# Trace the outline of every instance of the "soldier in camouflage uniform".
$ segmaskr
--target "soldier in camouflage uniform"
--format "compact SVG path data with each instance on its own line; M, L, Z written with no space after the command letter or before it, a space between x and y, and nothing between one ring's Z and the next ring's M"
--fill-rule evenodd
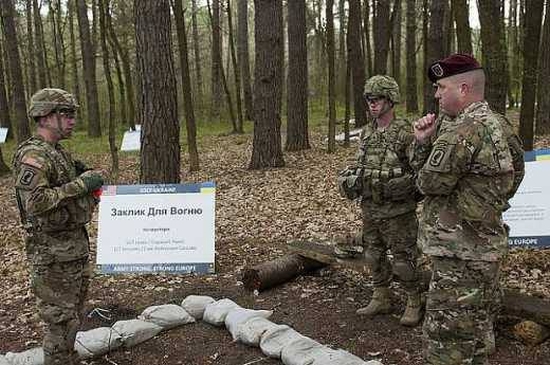
M432 64L429 69L429 78L437 87L435 95L439 102L440 112L447 115L436 123L435 114L428 114L414 124L415 152L411 164L419 169L417 185L425 197L419 231L419 243L424 253L431 257L433 266L423 329L425 362L431 365L488 365L487 355L489 351L487 340L493 333L493 317L499 302L499 284L500 264L508 249L507 234L502 218L502 212L521 181L523 170L521 143L506 120L492 111L484 99L484 71L472 56L456 54Z
M101 174L85 167L83 163L72 159L71 155L57 142L70 137L75 124L75 114L78 106L73 96L64 90L51 88L41 90L32 96L28 113L36 122L36 134L19 145L13 161L16 195L23 226L27 232L26 242L26 253L31 266L31 287L36 297L39 316L46 323L43 344L45 365L58 364L67 365L80 363L73 346L90 278L89 259L89 240L85 226L90 220L95 203L92 192L102 186L103 180Z
M373 316L391 311L390 285L393 274L397 277L408 294L407 306L400 321L401 325L414 326L421 320L421 299L417 269L418 250L416 243L418 225L415 211L417 206L417 195L414 172L409 163L410 147L414 139L411 125L407 120L395 118L393 106L400 101L399 88L394 79L388 76L377 75L367 80L364 91L370 114L374 117L373 122L367 125L362 134L357 163L341 172L339 178L339 185L342 195L351 199L360 198L363 218L363 228L362 243L365 247L364 254L371 268L374 287L373 297L368 306L357 311L359 315ZM393 255L393 266L388 259L388 249Z

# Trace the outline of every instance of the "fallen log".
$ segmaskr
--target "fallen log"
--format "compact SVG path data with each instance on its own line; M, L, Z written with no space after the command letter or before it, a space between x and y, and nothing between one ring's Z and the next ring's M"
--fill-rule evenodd
M272 261L265 262L244 271L243 278L244 288L250 290L265 290L288 281L307 272L327 266L341 267L365 273L369 273L368 265L363 258L344 259L335 257L332 246L303 241L289 243L288 248L292 253ZM550 300L535 297L521 293L517 290L505 289L503 299L503 314L530 320L550 328ZM431 274L429 271L423 271L421 276L422 286L427 289Z
M245 289L252 291L256 290L261 291L286 282L298 276L317 269L327 266L327 264L319 261L313 260L297 254L291 254L279 258L275 260L266 262L244 270L242 277L242 281L244 285Z

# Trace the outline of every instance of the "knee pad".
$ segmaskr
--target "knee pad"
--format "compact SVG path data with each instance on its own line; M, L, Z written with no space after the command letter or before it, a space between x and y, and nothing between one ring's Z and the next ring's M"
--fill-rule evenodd
M400 258L396 258L393 265L393 272L401 281L408 282L413 281L417 279L415 269L411 262L405 260Z

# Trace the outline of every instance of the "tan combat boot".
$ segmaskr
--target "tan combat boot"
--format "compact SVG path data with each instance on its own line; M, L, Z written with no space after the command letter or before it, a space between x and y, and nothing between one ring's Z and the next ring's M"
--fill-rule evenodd
M379 314L386 314L390 313L391 309L391 299L390 292L389 288L383 287L378 287L374 289L372 298L370 302L367 307L360 308L355 312L359 315L364 315L370 317L375 316Z
M408 298L406 307L403 315L400 320L400 324L406 326L414 326L418 325L422 318L422 310L421 293L412 293L408 294Z

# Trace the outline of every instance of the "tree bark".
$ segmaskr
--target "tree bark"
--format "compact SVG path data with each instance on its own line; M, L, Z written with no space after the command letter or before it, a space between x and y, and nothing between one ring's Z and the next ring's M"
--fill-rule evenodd
M334 153L336 145L335 141L336 127L336 118L335 95L335 57L334 34L334 21L333 12L334 0L327 0L326 9L326 31L327 43L326 50L327 48L328 71L328 98L329 112L328 135L328 153Z
M525 35L523 42L523 57L524 61L522 87L522 97L520 115L520 136L523 141L525 150L530 152L533 148L534 138L534 117L538 64L538 54L540 38L543 9L543 3L538 0L526 0L525 19L526 26ZM548 80L543 80L543 82L548 82Z
M86 0L76 0L77 8L77 16L78 20L83 66L83 70L85 82L88 125L88 137L101 137L101 127L96 74L96 66L95 59L88 21Z
M211 16L212 32L212 63L211 72L211 118L219 118L220 114L220 109L222 101L222 83L221 76L223 64L222 65L220 21L219 0L212 0L212 12Z
M26 1L26 14L27 36L27 47L28 59L27 61L28 65L29 89L29 93L31 94L37 91L37 84L35 64L34 62L35 52L34 39L33 32L32 1Z
M393 30L391 36L391 44L392 76L396 81L398 85L401 85L401 38L402 34L401 30L402 14L402 0L395 0L392 17L392 26Z
M248 0L238 0L238 31L237 29L238 36L237 45L240 71L241 69L243 90L245 109L245 116L247 120L252 120L253 112L253 97L252 93L249 56L248 33Z
M372 54L373 52L372 48L371 35L371 26L370 15L371 13L369 4L369 0L365 0L363 6L363 25L364 41L365 45L363 49L366 72L369 76L373 76L373 58ZM374 14L374 5L376 0L373 0L373 9L372 13Z
M69 28L70 42L71 62L72 72L73 92L78 102L81 103L82 101L80 85L80 81L78 73L78 69L76 47L76 41L74 29L74 13L76 9L76 0L70 0L67 6L68 8L68 16Z
M338 29L338 52L337 75L338 73L337 90L338 90L336 94L341 97L345 95L346 75L347 70L346 51L346 26L345 3L346 0L339 0L338 5L339 31Z
M51 28L55 62L56 85L64 90L65 87L65 66L64 53L63 36L60 24L61 18L61 12L62 12L59 0L49 0L49 15L51 22Z
M417 29L416 22L416 0L407 0L406 39L406 91L406 107L407 113L418 113L418 97L417 99L418 90L416 72L417 72L416 51L416 33Z
M3 176L8 174L11 172L9 167L8 166L4 161L4 160L1 147L0 148L0 176Z
M306 4L305 0L296 0L288 3L288 56L287 99L287 132L285 149L288 151L296 151L310 148L309 142L308 123L308 67L307 63L308 53L306 41Z
M363 97L363 90L365 79L365 74L363 52L361 46L361 13L360 0L349 0L348 40L347 44L348 48L348 57L351 67L351 76L353 84L354 115L355 119L355 126L360 127L366 124L366 118L365 103Z
M38 5L38 0L32 0L35 38L36 42L35 55L37 61L38 81L38 88L44 88L48 86L47 75L46 77L47 67L45 59L45 54L44 39L42 33L42 22L40 14L40 8Z
M545 19L544 24L540 49L539 81L538 83L537 104L536 135L550 134L550 1L547 0L546 5Z
M140 80L140 99L138 104L139 116L141 127L141 160L140 183L180 183L180 128L177 116L177 94L171 47L171 28L169 0L136 0L134 6L136 29L136 47L138 76Z
M508 83L506 44L504 30L504 20L501 16L500 4L500 0L478 0L479 18L481 26L482 54L483 62L482 62L487 78L485 93L485 97L492 109L502 114L506 113L506 99Z
M250 168L255 169L284 166L284 160L281 145L281 136L280 132L281 124L281 106L283 74L283 25L282 0L255 0L255 47L256 51L254 85L254 126L253 149Z
M390 16L390 0L377 0L376 12L375 12L373 20L374 58L374 75L382 75L387 74L387 67L388 55L391 31Z
M193 40L194 62L197 88L196 89L196 102L199 106L203 106L203 81L201 65L201 59L199 43L200 42L198 28L197 15L198 9L197 4L197 0L191 0L192 12L192 28Z
M451 2L454 14L454 19L456 24L457 40L457 53L463 53L473 55L473 52L471 38L471 30L469 22L469 15L468 0L451 0Z
M186 122L187 139L189 158L189 167L190 171L198 171L200 166L199 163L199 157L196 140L196 125L190 75L189 68L188 51L187 38L184 13L182 4L182 0L175 0L174 5L174 15L176 23L179 48L180 66L182 74L182 87L183 103Z
M6 92L7 83L4 77L4 64L3 60L1 56L3 54L2 49L2 43L0 40L0 127L8 128L8 132L7 139L12 139L14 134L12 128L12 124L10 115L8 98Z
M104 72L107 84L108 98L109 102L108 125L108 137L111 159L111 175L115 185L118 180L119 164L116 142L115 140L116 136L115 100L114 89L111 74L109 58L109 53L107 45L107 32L106 17L109 16L107 9L108 9L107 0L99 0L98 7L99 18L100 38L101 47Z
M0 1L0 8L2 20L2 25L4 33L6 45L6 51L8 55L8 67L12 88L12 95L14 106L14 116L16 120L16 128L17 142L20 143L31 136L26 108L25 95L21 66L21 60L19 54L19 49L14 17L15 11L12 0Z
M445 12L448 7L446 3L447 0L439 0L435 1L432 1L430 8L430 21L428 35L427 39L425 39L425 46L427 51L426 68L433 62L444 57L446 40L444 39L442 29L444 28ZM436 111L437 105L435 102L433 88L429 82L426 82L424 92L424 114L429 111Z
M520 64L519 59L521 55L518 37L518 14L517 10L518 6L517 0L510 0L509 17L509 31L508 35L510 60L511 58L510 76L509 92L510 96L509 99L510 108L517 106L517 101L519 100L520 82Z
M243 114L242 109L241 84L240 69L237 63L237 58L236 54L235 47L232 16L231 11L230 0L227 0L227 5L228 27L229 46L230 50L234 76L235 85L237 110L237 133L244 133L243 126Z

